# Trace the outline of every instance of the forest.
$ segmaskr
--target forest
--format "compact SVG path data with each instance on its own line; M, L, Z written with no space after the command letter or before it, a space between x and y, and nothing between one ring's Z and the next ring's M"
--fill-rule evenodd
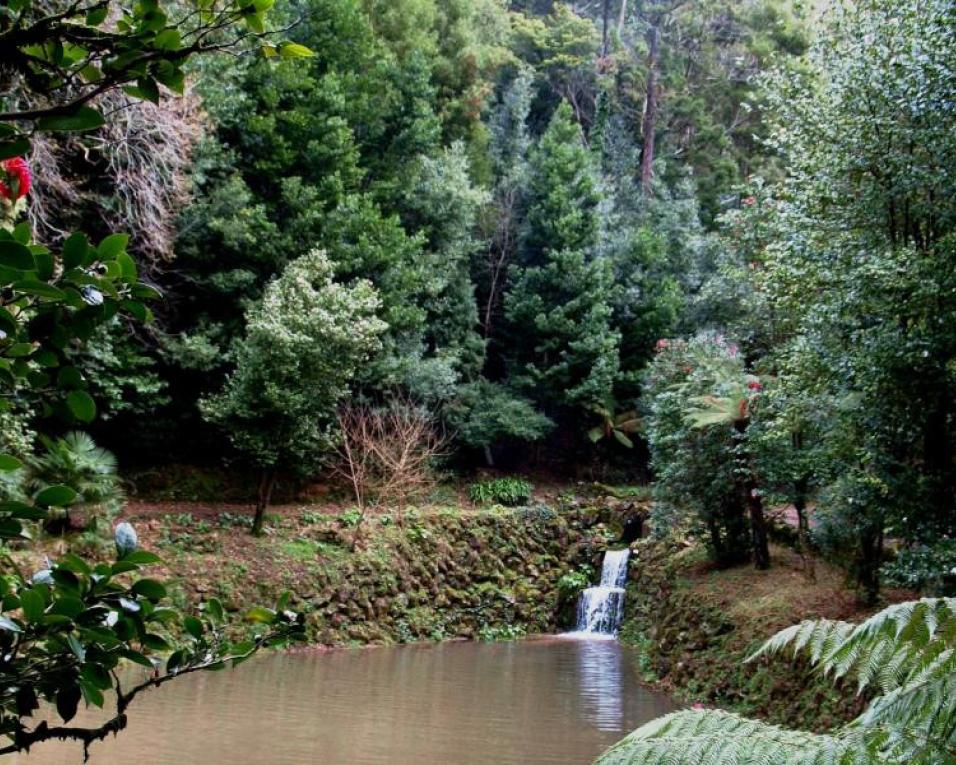
M641 701L609 728L524 707L511 713L521 730L474 733L501 746L485 758L453 722L460 748L401 749L427 731L403 717L387 730L345 719L316 734L315 749L252 753L213 696L200 724L221 730L223 759L170 742L169 762L476 763L956 763L956 3L934 0L0 0L0 755L30 764L157 760L151 749L118 749L164 728L153 699L199 687L198 674L248 662L235 676L307 675L282 661L324 662L332 646L356 666L324 681L351 694L367 673L359 646L435 643L419 680L455 660L496 678L487 706L519 698L496 650L577 652L582 687ZM337 748L340 731L383 740L391 755ZM570 659L523 688L548 688ZM551 753L548 725L573 737ZM455 659L456 640L474 642L472 659ZM234 697L270 693L268 676ZM275 724L309 728L315 720L280 716Z

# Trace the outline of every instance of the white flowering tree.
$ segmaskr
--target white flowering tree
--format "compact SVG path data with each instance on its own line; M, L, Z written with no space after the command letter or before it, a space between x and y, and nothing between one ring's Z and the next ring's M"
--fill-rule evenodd
M319 455L329 448L338 405L359 368L380 345L379 336L388 326L375 315L380 306L379 296L370 282L360 280L348 285L333 282L333 266L323 251L316 250L291 262L267 288L261 301L247 311L245 335L239 346L235 368L219 393L201 402L204 417L224 428L235 447L262 471L252 533L261 534L264 513L270 501L278 468L299 471L311 469Z

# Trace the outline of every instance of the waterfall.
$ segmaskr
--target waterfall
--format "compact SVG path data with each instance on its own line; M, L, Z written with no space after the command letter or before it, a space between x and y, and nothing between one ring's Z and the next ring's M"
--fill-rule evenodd
M600 584L586 589L578 597L576 635L615 635L622 618L629 548L619 550L606 552L603 563Z

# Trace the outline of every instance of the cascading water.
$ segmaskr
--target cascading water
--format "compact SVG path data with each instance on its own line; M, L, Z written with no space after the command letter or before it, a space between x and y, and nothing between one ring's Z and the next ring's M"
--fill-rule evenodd
M586 589L578 597L576 635L615 635L622 618L629 549L619 550L606 552L603 563L600 584Z

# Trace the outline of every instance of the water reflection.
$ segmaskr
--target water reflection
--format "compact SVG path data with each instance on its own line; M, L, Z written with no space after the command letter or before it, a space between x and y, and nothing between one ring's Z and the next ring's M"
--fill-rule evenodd
M615 642L543 639L497 644L463 643L261 657L234 672L194 675L145 695L134 708L129 729L119 737L92 747L91 765L118 765L136 761L165 765L307 765L446 765L585 765L608 745L642 722L672 709L666 698L640 686L633 655ZM47 744L9 761L21 765L78 765L83 760L78 745Z
M579 668L578 672L581 698L589 712L586 719L602 731L617 732L624 729L624 698L623 659L621 650L615 650L616 644L608 641L579 641L577 657Z

